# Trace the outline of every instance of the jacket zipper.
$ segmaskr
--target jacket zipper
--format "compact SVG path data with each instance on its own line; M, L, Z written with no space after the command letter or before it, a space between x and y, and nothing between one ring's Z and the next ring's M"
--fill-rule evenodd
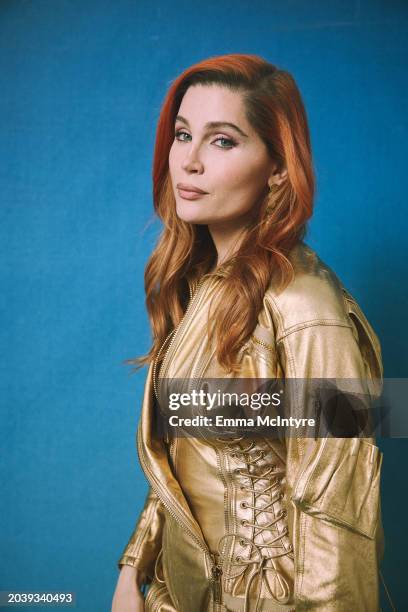
M153 369L153 386L155 395L158 400L157 387L157 371L156 373L157 368L157 364L162 351L164 346L169 338L173 335L180 326L183 318L179 323L166 337L159 350L158 351L156 356L154 360ZM188 287L190 294L190 301L189 306L193 297L193 291L190 284ZM173 339L167 348L163 358L163 362L164 361L173 341ZM188 311L188 306L187 309Z
M199 294L199 290L205 279L210 275L206 274L200 279L197 285L194 293L189 303L186 311L183 317L174 331L179 330L184 326L184 328L195 311L194 307L196 304L196 299ZM170 348L173 343L174 335L166 351L162 361L162 377L164 377L167 369L167 363L165 363L166 359L168 356Z
M138 452L139 460L145 472L149 475L150 483L157 495L169 513L183 528L204 552L211 561L211 576L210 580L214 603L221 603L221 592L222 594L221 583L222 568L218 563L216 556L212 553L206 545L188 526L173 510L164 489L160 487L155 475L148 466L143 454L143 446L141 442L141 436L140 429L138 429Z
M184 521L182 521L179 515L176 515L172 509L171 504L168 500L164 489L161 488L154 474L148 466L143 454L143 446L141 442L139 429L138 434L138 453L140 462L145 472L149 474L151 485L171 516L176 520L200 547L211 561L211 576L210 581L212 589L213 601L218 604L222 603L222 593L221 582L222 568L218 563L216 556L212 553L203 541L191 531ZM196 287L194 294L189 284L190 301L185 314L178 325L165 339L158 352L154 362L152 375L153 377L153 387L157 400L158 398L156 379L156 370L158 359L163 348L169 338L173 333L173 337L166 350L162 362L162 367L175 338L175 333L188 318L187 315L191 316L193 300L196 296L200 287L208 275L206 274L201 278Z
M211 555L214 564L211 569L212 573L212 585L213 599L214 603L218 604L222 604L222 595L221 580L222 570L221 566L217 565L215 558Z
M217 559L214 558L214 565L212 566L213 584L213 595L215 603L222 603L221 592L221 585L222 565L217 564ZM219 474L224 485L224 519L227 530L229 531L229 525L230 525L228 509L228 487L221 464L221 458L219 453L223 451L216 450L216 460ZM207 356L207 362L205 362L205 355L196 366L195 370L198 374L194 377L194 371L192 372L191 381L192 383L197 382L199 383L202 379L202 375L208 363L214 357L214 351L211 355ZM221 558L224 558L227 547L227 541L225 541L221 553Z
M261 340L254 335L251 335L252 340L266 348L273 351L277 348L270 344L265 342L266 341Z
M153 374L152 372L154 392L157 399L158 399L157 387L156 378L156 372L158 360L162 350L170 336L177 330L181 323L180 321L179 325L175 328L167 335L160 348L155 358L153 366ZM193 296L193 292L190 284L189 283L190 304ZM169 349L170 349L171 343L170 343L163 358L163 361L166 356Z
M158 400L157 384L156 379L156 371L158 360L159 357L164 346L171 335L175 333L177 327L171 331L170 334L168 334L166 338L162 344L158 352L154 361L152 376L153 378L153 386L155 395ZM171 341L168 347L164 356L165 357L172 343Z
M224 519L227 530L229 531L229 518L227 506L228 495L227 488L227 483L225 479L223 471L221 467L221 460L218 449L215 449L216 455L217 467L222 481L224 485ZM195 382L200 382L202 379L202 374L211 359L214 355L213 352L209 357L208 355L206 364L203 357L196 366L195 370L198 375L194 377L193 375L190 381ZM221 553L223 558L226 550L227 543L225 540ZM222 573L222 568L219 566L217 566L220 572L220 576ZM218 602L218 598L213 600ZM191 374L194 375L194 370ZM214 575L218 577L218 574Z
M207 275L204 275L200 280L197 285L194 294L190 285L189 284L190 300L187 309L183 317L179 323L167 336L161 346L155 358L153 368L153 385L155 394L157 399L158 399L156 375L156 371L157 367L158 359L164 346L169 338L173 335L173 337L168 346L163 357L162 363L162 367L172 345L175 337L175 332L179 329L189 313L190 307L192 306L193 298L196 296L201 285L204 281Z

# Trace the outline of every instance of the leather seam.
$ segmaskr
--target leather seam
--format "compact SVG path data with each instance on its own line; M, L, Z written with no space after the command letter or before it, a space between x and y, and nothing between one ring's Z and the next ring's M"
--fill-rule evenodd
M343 327L347 328L352 329L352 325L349 323L340 319L314 319L301 323L299 323L283 331L281 336L277 338L277 343L293 333L297 332L310 327L319 326L330 326Z

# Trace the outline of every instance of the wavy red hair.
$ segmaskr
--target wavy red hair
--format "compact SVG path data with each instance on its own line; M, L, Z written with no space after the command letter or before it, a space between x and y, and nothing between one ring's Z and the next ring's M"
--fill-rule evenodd
M188 303L188 286L210 270L216 261L216 251L207 226L186 223L177 216L175 199L170 180L168 158L174 138L175 119L183 97L189 86L197 84L216 84L242 94L247 120L265 143L271 156L280 169L287 169L287 179L267 195L254 212L253 223L249 226L239 249L228 262L222 283L222 295L211 318L219 363L229 372L237 370L237 353L252 333L262 306L264 293L273 280L278 290L285 288L293 278L294 271L287 254L305 235L307 221L312 215L315 184L309 130L304 106L298 87L289 72L280 69L257 55L229 54L207 59L190 67L172 82L164 101L158 121L153 164L153 198L155 211L164 226L157 244L148 261L145 272L146 305L152 329L153 343L148 354L125 361L138 368L154 359L167 336L180 322Z

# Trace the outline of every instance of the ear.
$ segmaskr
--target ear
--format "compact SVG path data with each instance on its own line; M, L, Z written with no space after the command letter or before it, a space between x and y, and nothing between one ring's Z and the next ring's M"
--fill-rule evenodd
M279 185L286 179L287 175L287 169L285 168L280 172L276 172L269 178L268 183L269 188L271 189L273 185Z

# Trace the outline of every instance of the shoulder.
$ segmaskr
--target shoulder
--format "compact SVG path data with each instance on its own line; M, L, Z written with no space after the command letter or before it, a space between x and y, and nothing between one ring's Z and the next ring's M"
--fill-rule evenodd
M267 322L267 333L273 333L275 343L289 347L297 366L297 371L310 371L310 350L317 356L314 364L322 377L321 372L341 373L347 378L344 372L355 372L360 370L352 365L352 354L356 365L361 357L371 376L382 380L383 370L380 341L373 328L357 302L344 286L332 269L307 245L301 241L291 252L289 257L294 268L295 275L293 281L282 291L278 293L272 282L264 295L264 310L267 314L257 327L257 333L263 332L263 337L267 335L263 328ZM324 356L323 362L318 361Z
M338 277L330 267L318 256L316 252L303 242L299 242L290 252L289 257L294 269L295 276L293 281L279 294L272 282L265 294L265 299L269 306L274 318L278 337L309 325L326 325L330 324L351 326L346 299L346 291Z

